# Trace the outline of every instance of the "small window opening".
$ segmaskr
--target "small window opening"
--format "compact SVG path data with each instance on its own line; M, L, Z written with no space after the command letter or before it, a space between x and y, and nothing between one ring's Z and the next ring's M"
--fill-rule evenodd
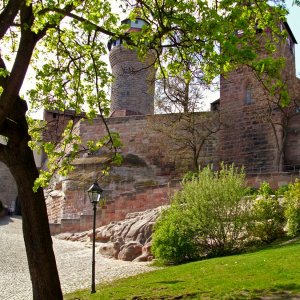
M291 40L288 36L287 38L287 42L290 50L293 55L294 53L294 44L292 40L291 42Z
M280 23L280 31L281 33L284 29L283 23Z
M249 104L253 103L252 87L250 86L249 85L246 89L245 98L245 104Z

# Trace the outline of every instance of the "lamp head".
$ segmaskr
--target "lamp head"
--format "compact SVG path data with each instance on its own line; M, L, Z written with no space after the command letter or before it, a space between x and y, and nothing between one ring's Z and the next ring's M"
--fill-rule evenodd
M99 202L100 200L101 194L103 191L96 181L88 190L88 195L91 203L95 204Z

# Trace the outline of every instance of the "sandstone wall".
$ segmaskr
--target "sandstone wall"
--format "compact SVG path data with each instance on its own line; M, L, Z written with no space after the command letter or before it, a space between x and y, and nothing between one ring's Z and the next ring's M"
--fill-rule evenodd
M169 204L169 197L180 187L176 182L169 185L164 185L140 188L135 191L123 193L114 199L109 200L106 198L105 204L97 208L96 221L97 227L108 224L111 222L116 221L123 220L128 213L143 211L147 209L155 208L164 205ZM57 234L63 232L76 232L88 230L92 228L93 221L92 210L92 206L89 201L83 200L87 191L83 191L80 196L72 199L73 205L78 205L78 207L82 206L82 202L84 202L84 210L80 213L71 215L69 214L63 215L59 222L50 222L50 229L52 234ZM73 214L75 212L78 210L73 210Z
M15 202L18 194L16 185L14 179L6 165L1 162L0 163L0 199L3 204L9 208L14 210L15 208Z
M121 153L125 161L121 166L112 168L110 176L102 177L104 151L83 155L74 162L77 169L66 177L58 178L48 191L47 203L52 232L85 230L91 228L92 216L92 208L87 197L87 190L96 178L104 191L105 204L103 208L97 212L97 223L101 225L124 218L127 212L140 211L167 203L170 194L179 188L178 181L182 174L200 164L202 167L209 163L217 164L222 161L240 166L245 166L250 184L256 186L263 180L269 180L273 187L287 183L300 175L295 171L292 175L279 172L285 164L300 165L300 146L299 141L300 123L299 114L291 120L285 150L286 154L284 162L281 158L279 149L276 145L278 141L280 148L283 134L282 128L274 123L281 123L283 115L276 105L270 104L272 99L248 67L241 68L221 78L220 105L220 118L223 129L216 134L208 134L208 127L215 123L216 127L211 130L216 131L218 119L211 114L196 114L194 120L197 126L195 131L192 126L177 126L177 115L139 116L153 113L153 90L154 68L144 68L147 64L140 62L135 53L120 46L115 46L110 53L110 61L115 79L112 86L112 117L107 120L110 130L120 134L123 145ZM282 57L286 58L286 68L282 71L283 81L287 82L292 101L299 99L300 93L299 81L295 76L294 38L291 34L276 44L278 51L272 54L275 58ZM76 131L84 141L101 139L106 133L101 120L97 118L92 125L86 121L81 121L76 124ZM260 50L259 46L265 45L265 38L271 34L267 29L264 34L257 34L259 56L268 58L270 54ZM192 159L202 141L203 136L209 136L202 149L196 163Z
M219 136L219 150L220 158L226 162L245 166L247 171L251 173L268 172L273 172L284 169L284 164L297 162L300 158L296 155L298 144L292 136L293 130L289 131L290 135L285 150L287 153L287 161L280 159L280 149L282 146L282 127L274 124L283 124L283 115L278 107L271 102L276 102L257 79L249 68L244 67L230 73L226 78L221 77L220 106L221 114L224 127ZM299 99L300 93L299 81L295 75L294 39L289 35L277 44L277 52L273 53L274 58L284 57L286 61L285 69L282 72L282 80L287 84L292 101ZM258 34L257 37L261 46L265 43L265 36ZM261 50L260 57L269 57L271 54ZM291 121L290 128L298 127L296 119ZM279 147L276 146L276 136L278 137Z
M276 170L275 162L277 154L277 150L275 144L275 137L271 125L263 118L269 113L264 110L266 109L265 96L262 90L254 79L250 71L245 68L241 68L240 70L233 72L226 78L222 78L221 81L220 107L222 119L224 125L219 134L220 141L219 148L220 159L227 163L234 163L239 166L245 166L247 172L255 172L267 171L271 172ZM249 85L252 89L252 103L245 104L246 90ZM273 117L276 117L273 113Z
M259 188L261 183L265 182L269 183L272 189L276 189L282 186L287 185L295 181L295 179L300 179L300 174L299 170L294 172L282 172L270 173L252 174L248 175L246 181L247 179L247 184L252 187Z
M87 230L91 224L92 207L88 199L87 190L96 178L100 185L104 189L105 209L98 213L97 223L105 224L124 218L128 212L141 211L168 203L170 195L179 187L178 180L182 174L188 170L191 163L191 154L172 152L170 146L172 142L161 133L154 130L153 124L158 124L168 116L151 117L147 116L132 116L128 117L111 118L107 120L110 130L119 133L123 144L122 150L123 164L112 169L110 175L106 177L102 177L103 159L103 152L95 153L91 155L83 155L74 162L76 170L64 178L56 178L55 183L48 192L47 204L50 223L62 223L65 231L67 225L70 231L75 229ZM76 126L76 130L84 142L100 139L106 132L102 120L98 119L92 124L87 121L80 121ZM203 147L202 162L207 163L216 161L216 138L211 137ZM53 224L52 228L53 232L58 232L62 227L56 230ZM199 118L204 117L199 114Z
M290 121L288 131L288 135L286 143L285 160L285 164L288 169L292 171L295 169L300 171L300 110L299 113L293 117Z

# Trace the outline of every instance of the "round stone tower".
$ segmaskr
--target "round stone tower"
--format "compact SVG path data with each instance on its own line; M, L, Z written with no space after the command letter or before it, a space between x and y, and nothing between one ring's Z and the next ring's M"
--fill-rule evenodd
M113 80L111 91L111 116L145 115L149 114L153 114L154 106L155 69L153 63L155 58L154 53L149 52L146 58L142 61L138 58L136 51L128 49L122 45L123 43L122 39L113 39L109 41L108 46L110 53L109 58L114 79ZM127 32L140 31L143 26L148 23L139 17L134 21L127 19L123 20L122 23L131 25Z

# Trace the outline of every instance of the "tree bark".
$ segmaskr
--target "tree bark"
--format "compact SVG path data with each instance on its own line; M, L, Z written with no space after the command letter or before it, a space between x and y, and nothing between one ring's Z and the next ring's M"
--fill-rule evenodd
M15 115L10 118L14 121L15 127L11 126L6 133L10 137L4 151L2 147L2 158L10 170L16 182L21 203L23 228L23 233L27 257L32 284L33 296L33 300L58 300L63 299L51 238L45 200L42 187L36 192L33 191L34 182L39 175L34 159L33 152L28 145L30 138L26 121L25 114L26 109L24 101L19 99L15 108Z
M36 193L33 192L34 181L38 175L31 149L27 145L25 150L24 148L14 152L15 164L8 166L16 181L18 188L18 193L21 200L23 231L24 240L31 279L32 283L33 299L40 300L56 300L63 299L60 284L57 268L52 245L52 241L50 233L48 219L43 191L40 187ZM23 152L23 156L21 157L19 152Z
M34 194L33 189L35 180L39 175L36 167L32 150L27 146L30 139L28 132L28 126L25 118L27 107L26 102L21 99L18 95L30 62L35 45L45 32L37 35L29 29L34 21L33 7L23 0L9 0L1 14L4 19L0 21L0 38L4 34L13 21L18 12L20 16L21 28L21 34L18 50L14 64L8 77L0 76L0 85L3 89L0 101L0 134L8 138L7 145L0 144L0 160L7 165L15 180L18 188L18 192L21 202L23 229L23 233L32 286L34 300L58 300L63 299L60 284L56 263L53 250L44 195L41 188ZM0 54L0 67L6 70L4 62Z

